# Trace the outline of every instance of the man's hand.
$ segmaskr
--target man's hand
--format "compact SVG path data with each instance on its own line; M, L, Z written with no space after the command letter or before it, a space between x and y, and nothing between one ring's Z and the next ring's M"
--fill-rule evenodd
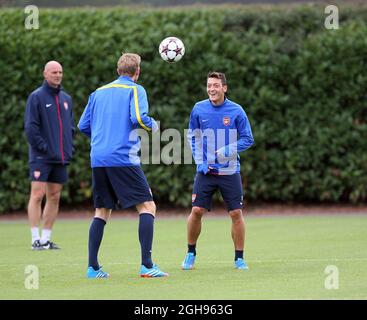
M159 126L157 122L154 120L152 120L152 132L157 132L159 130Z
M198 166L198 172L205 174L207 174L210 170L211 169L208 165L207 163L203 163L199 165Z

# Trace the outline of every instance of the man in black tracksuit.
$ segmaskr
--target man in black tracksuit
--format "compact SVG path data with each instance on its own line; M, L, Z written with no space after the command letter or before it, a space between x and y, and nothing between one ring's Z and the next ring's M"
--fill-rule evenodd
M28 215L31 227L32 241L32 250L59 249L57 245L51 241L51 231L59 209L59 202L63 185L67 180L67 171L66 167L71 161L73 149L73 137L75 129L72 107L72 99L61 87L63 72L62 67L57 61L50 61L45 66L43 75L45 79L43 85L30 94L27 101L25 115L25 132L29 145L29 169L31 184L31 193L28 206ZM41 219L41 203L46 194L46 202L43 213L44 222L41 238L39 232L39 227Z

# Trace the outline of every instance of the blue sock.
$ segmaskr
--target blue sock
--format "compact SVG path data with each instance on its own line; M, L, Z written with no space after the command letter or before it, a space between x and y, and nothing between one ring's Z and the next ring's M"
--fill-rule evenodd
M196 244L192 245L188 244L188 250L189 254L190 252L194 254L195 257L196 255Z
M152 268L153 264L151 257L152 244L153 240L154 220L154 216L149 213L143 213L139 215L139 227L138 229L140 245L141 245L141 250L142 264L148 268Z
M237 260L238 258L242 258L243 260L244 252L243 250L235 250L235 259L233 260Z
M95 217L92 222L90 226L89 233L89 242L88 246L89 254L89 266L93 267L95 271L100 268L98 262L98 257L97 259L99 249L103 236L104 228L106 223L107 222L102 219L97 217Z

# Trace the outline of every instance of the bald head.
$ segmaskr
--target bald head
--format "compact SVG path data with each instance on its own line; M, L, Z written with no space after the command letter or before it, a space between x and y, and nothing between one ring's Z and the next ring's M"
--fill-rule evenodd
M62 67L60 63L56 61L50 61L48 62L47 62L44 68L43 74L45 79L48 83L49 85L53 87L57 87L61 84L63 75L63 71Z

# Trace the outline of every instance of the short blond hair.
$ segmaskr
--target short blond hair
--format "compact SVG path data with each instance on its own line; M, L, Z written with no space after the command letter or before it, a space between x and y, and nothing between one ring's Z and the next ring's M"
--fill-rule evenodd
M133 76L136 72L137 70L140 66L141 61L141 57L137 54L131 53L123 53L119 59L117 63L117 67L119 75L124 75Z

